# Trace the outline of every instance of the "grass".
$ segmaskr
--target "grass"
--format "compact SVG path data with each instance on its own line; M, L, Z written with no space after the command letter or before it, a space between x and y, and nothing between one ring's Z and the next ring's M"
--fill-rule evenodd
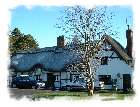
M103 102L104 101L117 100L125 100L127 98L128 99L130 99L128 98L133 99L134 94L129 94L115 93L100 93L99 96L102 97Z
M98 92L95 93L97 94L101 97L102 97L103 102L104 101L117 100L122 100L129 99L133 99L133 98L135 94L135 93L136 92L132 91L125 93L122 91L113 91L109 90L111 91L106 90L102 90Z
M32 99L34 100L42 98L46 98L53 99L56 97L72 97L83 98L81 97L85 98L88 97L88 96L86 92L76 92L62 91L53 91L55 92L51 91L53 92L41 93L33 94Z
M87 100L92 98L94 99L99 98L103 101L107 101L118 100L124 100L125 98L132 99L133 99L134 95L134 93L129 93L125 94L121 92L104 91L96 92L96 90L93 96L88 96L87 92L77 92L61 91L52 91L48 92L42 93L37 93L32 95L32 100L41 100L39 99L44 98L53 99L57 97L58 98L63 97L67 97L72 99L73 100L80 100L82 99Z

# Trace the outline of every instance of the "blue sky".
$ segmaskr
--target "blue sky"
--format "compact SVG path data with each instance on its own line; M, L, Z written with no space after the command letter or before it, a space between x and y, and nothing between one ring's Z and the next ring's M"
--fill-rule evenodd
M21 31L22 32L26 34L30 34L38 41L39 45L40 48L47 47L56 46L57 43L56 38L59 36L65 34L59 29L55 28L55 24L60 20L56 19L58 18L63 14L62 11L66 8L62 6L58 7L50 6L45 7L37 6L30 9L25 8L27 7L21 6L11 10L12 14L11 19L10 29L15 29L13 28L18 27ZM116 14L114 18L113 23L114 23L112 29L116 30L118 33L114 38L118 41L125 47L126 45L126 39L125 32L127 28L126 23L126 17L128 20L128 24L129 24L131 28L133 24L133 12L131 7L129 6L110 6L109 8L108 6L108 11L111 11L115 13Z

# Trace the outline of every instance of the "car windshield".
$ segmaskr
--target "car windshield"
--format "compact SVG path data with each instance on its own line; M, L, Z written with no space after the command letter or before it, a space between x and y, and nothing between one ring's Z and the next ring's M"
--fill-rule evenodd
M26 80L30 78L27 76L22 76L21 79Z
M17 77L16 78L16 79L25 80L36 80L32 77L28 76L19 76Z
M29 77L30 80L36 80L32 77Z

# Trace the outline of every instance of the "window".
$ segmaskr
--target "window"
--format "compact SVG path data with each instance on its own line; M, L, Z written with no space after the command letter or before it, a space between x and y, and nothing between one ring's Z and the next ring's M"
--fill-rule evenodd
M70 82L75 82L73 83L78 82L79 82L79 74L70 74Z
M77 82L79 82L79 75L74 75L74 79L73 77L74 81L74 83Z
M108 63L108 57L102 57L101 60L101 65L107 65Z
M36 80L40 80L41 78L40 79L41 75L41 69L40 68L36 68L35 74Z
M55 75L55 81L59 81L59 75Z
M40 76L42 75L35 75L36 79L37 80L41 80Z
M111 75L99 75L99 81L104 82L104 85L111 85Z
M70 74L70 82L72 82L72 74Z

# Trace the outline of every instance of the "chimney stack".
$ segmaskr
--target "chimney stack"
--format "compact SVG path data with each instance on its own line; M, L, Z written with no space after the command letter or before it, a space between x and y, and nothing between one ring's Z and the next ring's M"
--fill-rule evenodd
M64 36L63 35L58 37L57 38L57 47L60 48L64 48L65 44L64 46Z
M132 59L132 55L133 45L133 31L129 28L129 24L128 26L127 24L128 28L126 31L127 44L126 49L128 56L130 56Z

